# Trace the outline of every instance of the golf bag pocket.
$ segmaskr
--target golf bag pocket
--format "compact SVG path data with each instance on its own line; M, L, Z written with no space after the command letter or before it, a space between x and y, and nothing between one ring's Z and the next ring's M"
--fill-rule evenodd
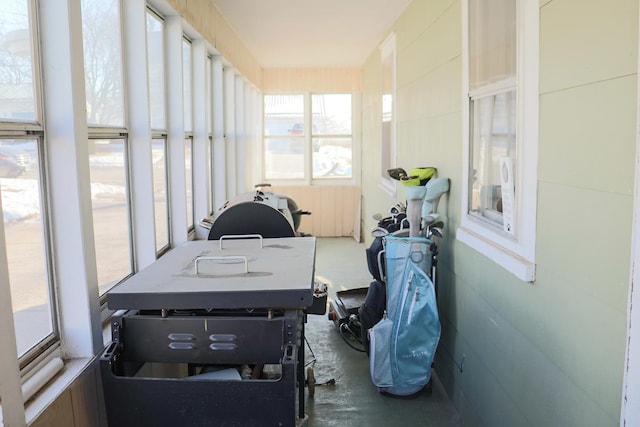
M433 284L425 272L409 262L405 276L405 286L401 299L396 323L392 329L391 344L391 367L395 386L404 387L427 383L431 376L431 366L440 337L441 329L437 309Z
M369 338L371 347L370 356L370 374L373 384L378 387L388 387L393 385L390 356L390 347L393 322L385 317L370 329L369 334Z

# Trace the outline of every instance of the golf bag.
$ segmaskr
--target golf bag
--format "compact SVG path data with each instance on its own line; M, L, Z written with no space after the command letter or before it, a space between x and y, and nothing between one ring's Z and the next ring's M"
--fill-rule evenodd
M422 237L397 237L389 234L386 238L385 260L387 276L386 289L386 312L381 320L369 330L370 350L370 373L372 381L379 391L388 394L400 396L408 396L418 392L431 380L431 367L440 336L441 328L439 320L434 286L431 277L433 258L432 250L434 246L432 240Z

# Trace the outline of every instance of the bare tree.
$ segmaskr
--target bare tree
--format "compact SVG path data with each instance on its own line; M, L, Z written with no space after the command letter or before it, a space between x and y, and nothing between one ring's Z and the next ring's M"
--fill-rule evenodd
M0 14L0 117L7 119L32 120L35 118L32 53L30 35L28 12L26 6L26 2L18 2L14 1L2 5L3 10Z
M83 40L85 75L87 109L89 124L123 126L123 101L121 31L119 15L119 2L115 0L82 0Z

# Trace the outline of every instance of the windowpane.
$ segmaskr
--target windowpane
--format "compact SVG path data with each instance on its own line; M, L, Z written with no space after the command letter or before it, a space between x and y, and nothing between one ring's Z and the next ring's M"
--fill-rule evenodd
M515 195L514 187L517 160L516 139L516 90L478 99L472 101L472 127L471 148L472 158L470 175L471 187L469 205L471 214L489 221L510 233L514 233L514 213Z
M213 144L213 73L213 58L209 56L206 63L206 87L205 91L206 103L206 112L205 116L206 124L207 146L206 165L207 180L209 190L208 205L208 213L211 214L214 212L214 203L213 190L215 187L213 180L213 166L212 162Z
M126 152L126 145L123 139L97 140L89 140L90 148L90 169L93 221L98 279L100 295L105 293L118 282L132 273L131 251L130 247L129 214L126 186L127 181Z
M0 41L0 120L17 121L36 121L36 111L34 97L34 77L32 55L31 30L30 26L27 0L2 0L0 7Z
M153 177L154 199L155 230L156 236L156 251L158 252L169 245L168 210L167 188L166 147L166 140L158 138L152 140Z
M352 137L334 137L332 138L313 138L313 178L352 178Z
M381 156L380 171L383 184L392 189L394 187L386 171L395 167L395 156L396 144L394 108L396 63L396 48L395 35L386 40L382 47L381 70L381 141L380 148Z
M51 297L49 290L43 223L41 196L42 192L39 171L38 141L34 140L0 140L0 190L2 197L2 204L11 294L19 358L45 338L53 333Z
M352 160L352 113L351 94L313 94L312 99L312 134L313 178L334 178L338 177L351 178L352 174L351 164Z
M352 132L352 115L351 94L314 94L312 97L312 133L315 135L350 135Z
M185 132L191 132L193 128L192 120L192 57L191 44L185 40L183 42L183 85L184 107L184 128Z
M119 0L82 0L82 17L86 96L87 117L89 125L125 127L123 85L121 35Z
M290 135L299 136L304 134L303 124L304 122L304 99L303 95L265 95L264 100L265 136L279 136Z
M304 95L264 95L265 155L265 179L304 179Z
M163 22L153 13L147 11L147 52L149 88L151 128L157 130L164 130L166 126L165 123L165 87L164 64L164 29Z
M213 88L213 78L212 74L213 66L213 58L209 56L206 61L205 82L205 101L207 112L205 115L206 129L206 133L208 136L212 136L213 130L213 98L212 94Z
M265 179L300 179L304 178L304 138L299 137L297 138L267 138L265 141Z
M186 138L184 147L185 151L185 167L186 197L187 219L187 228L189 229L194 226L193 211L193 190L192 167L192 141L190 138Z
M213 214L215 210L214 201L215 197L214 193L215 185L215 179L213 161L213 155L214 147L213 138L209 137L207 141L207 154L206 158L207 166L207 181L209 185L208 190L208 211L209 215Z
M470 0L469 5L470 28L469 37L469 77L471 90L488 83L516 76L516 0L494 0L490 1Z

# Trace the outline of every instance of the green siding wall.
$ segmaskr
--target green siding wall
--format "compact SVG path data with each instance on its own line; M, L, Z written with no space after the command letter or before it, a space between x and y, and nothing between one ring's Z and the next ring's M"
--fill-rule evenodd
M634 0L601 1L563 0L540 1L540 105L536 269L536 282L525 284L474 250L455 240L455 230L459 226L462 170L462 54L461 1L446 0L415 0L389 30L397 34L397 142L398 167L437 166L440 175L451 178L451 192L441 203L440 210L447 218L447 235L440 248L439 301L443 333L436 360L436 372L469 426L619 426L626 335L636 137L638 22L638 2ZM378 187L380 152L380 52L374 50L363 68L363 219L366 231L375 225L372 214L387 211L390 205L405 197L399 185L396 199Z

